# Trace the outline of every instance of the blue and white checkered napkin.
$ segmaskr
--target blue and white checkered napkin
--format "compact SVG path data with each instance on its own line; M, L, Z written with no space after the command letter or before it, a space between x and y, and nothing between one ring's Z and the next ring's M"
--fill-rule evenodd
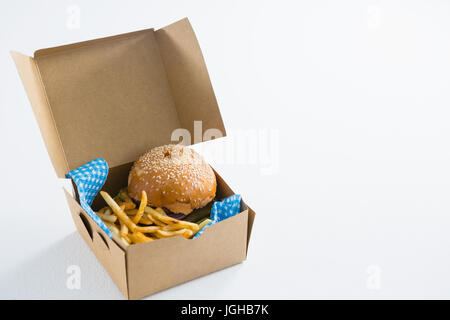
M78 168L67 173L65 177L73 179L73 180L77 187L81 206L85 211L110 238L112 237L112 233L92 209L91 205L95 197L101 189L105 182L108 174L108 167L107 162L103 159L95 159Z
M212 221L204 226L201 230L197 232L197 234L193 237L194 239L198 237L202 234L206 227L219 222L240 213L241 195L235 194L221 201L217 201L213 204L210 217Z

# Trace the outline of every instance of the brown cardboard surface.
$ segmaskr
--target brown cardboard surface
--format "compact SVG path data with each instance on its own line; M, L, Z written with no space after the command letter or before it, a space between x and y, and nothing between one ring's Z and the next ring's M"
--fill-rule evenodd
M90 40L69 44L49 48L39 49L34 52L34 58L39 57L44 55L53 54L60 52L63 52L69 49L74 49L93 44L116 39L131 37L136 34L148 32L155 29L152 28L126 33L121 34L107 37Z
M111 40L89 42L84 45L76 47L69 46L67 50L60 49L55 53L41 53L36 60L65 153L70 171L99 156L105 159L111 168L134 160L149 148L170 142L171 134L180 124L153 30L143 32L133 33L126 37L115 37Z
M185 18L175 23L163 28L157 30L155 34L157 39L174 100L182 127L187 129L191 132L191 136L194 137L194 131L193 124L195 120L203 120L202 124L204 132L210 129L220 129L224 136L226 135L220 113L201 50L194 32L187 18Z
M247 237L247 243L246 247L248 252L248 247L250 242L251 234L255 217L256 214L255 213L251 208L246 205L248 212L248 220Z
M51 113L43 86L34 59L25 55L15 52L11 52L11 54L15 63L24 86L26 92L31 104L48 152L56 172L59 177L63 177L68 170L68 166L54 121Z

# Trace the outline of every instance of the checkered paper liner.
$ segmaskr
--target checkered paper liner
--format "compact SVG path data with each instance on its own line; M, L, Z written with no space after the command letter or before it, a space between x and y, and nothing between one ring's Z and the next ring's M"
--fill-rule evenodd
M71 178L77 187L81 206L89 216L111 239L112 237L112 233L105 224L92 209L91 205L94 199L105 183L108 173L108 164L104 159L95 159L78 168L67 173L65 178Z
M210 218L212 221L204 226L193 238L194 239L200 236L208 226L226 219L240 213L241 205L240 206L241 200L241 196L238 194L236 194L231 196L220 201L216 201L213 205L211 211Z

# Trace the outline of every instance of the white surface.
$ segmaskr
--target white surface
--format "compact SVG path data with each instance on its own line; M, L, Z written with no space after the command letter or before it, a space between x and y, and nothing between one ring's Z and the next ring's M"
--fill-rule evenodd
M75 230L58 181L54 173L26 96L8 51L13 49L30 54L36 49L153 27L160 27L186 16L190 18L201 44L226 126L230 132L240 129L272 129L279 133L279 144L272 156L279 159L278 171L263 172L259 156L255 164L211 161L236 191L241 193L257 214L247 262L156 294L152 298L450 298L450 125L450 41L450 3L443 1L206 1L71 1L17 1L0 3L0 68L1 72L0 119L1 155L0 159L1 229L0 298L16 299L23 298L121 298L121 294ZM81 267L81 290L68 290L66 270L71 264ZM68 6L73 4L80 8L80 29L66 28ZM232 136L216 143L234 146Z

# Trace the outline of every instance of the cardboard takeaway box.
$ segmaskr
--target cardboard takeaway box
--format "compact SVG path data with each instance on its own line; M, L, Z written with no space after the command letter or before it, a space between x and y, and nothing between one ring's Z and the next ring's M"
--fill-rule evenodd
M110 169L104 189L114 195L121 188L127 185L127 176L133 162L148 149L171 142L171 135L174 129L185 128L194 136L194 121L201 120L203 130L218 129L225 135L224 127L199 44L188 20L184 19L158 30L150 29L46 49L37 50L32 57L15 52L11 52L36 117L53 165L59 178L64 178L66 173L96 158L103 158L108 162ZM127 299L137 299L245 260L255 213L242 201L242 213L207 228L201 236L195 239L186 239L180 236L125 247L108 237L82 209L75 194L71 194L64 190L76 228ZM218 184L217 197L222 198L232 195L233 191L216 172ZM105 204L98 195L93 204L94 211Z

